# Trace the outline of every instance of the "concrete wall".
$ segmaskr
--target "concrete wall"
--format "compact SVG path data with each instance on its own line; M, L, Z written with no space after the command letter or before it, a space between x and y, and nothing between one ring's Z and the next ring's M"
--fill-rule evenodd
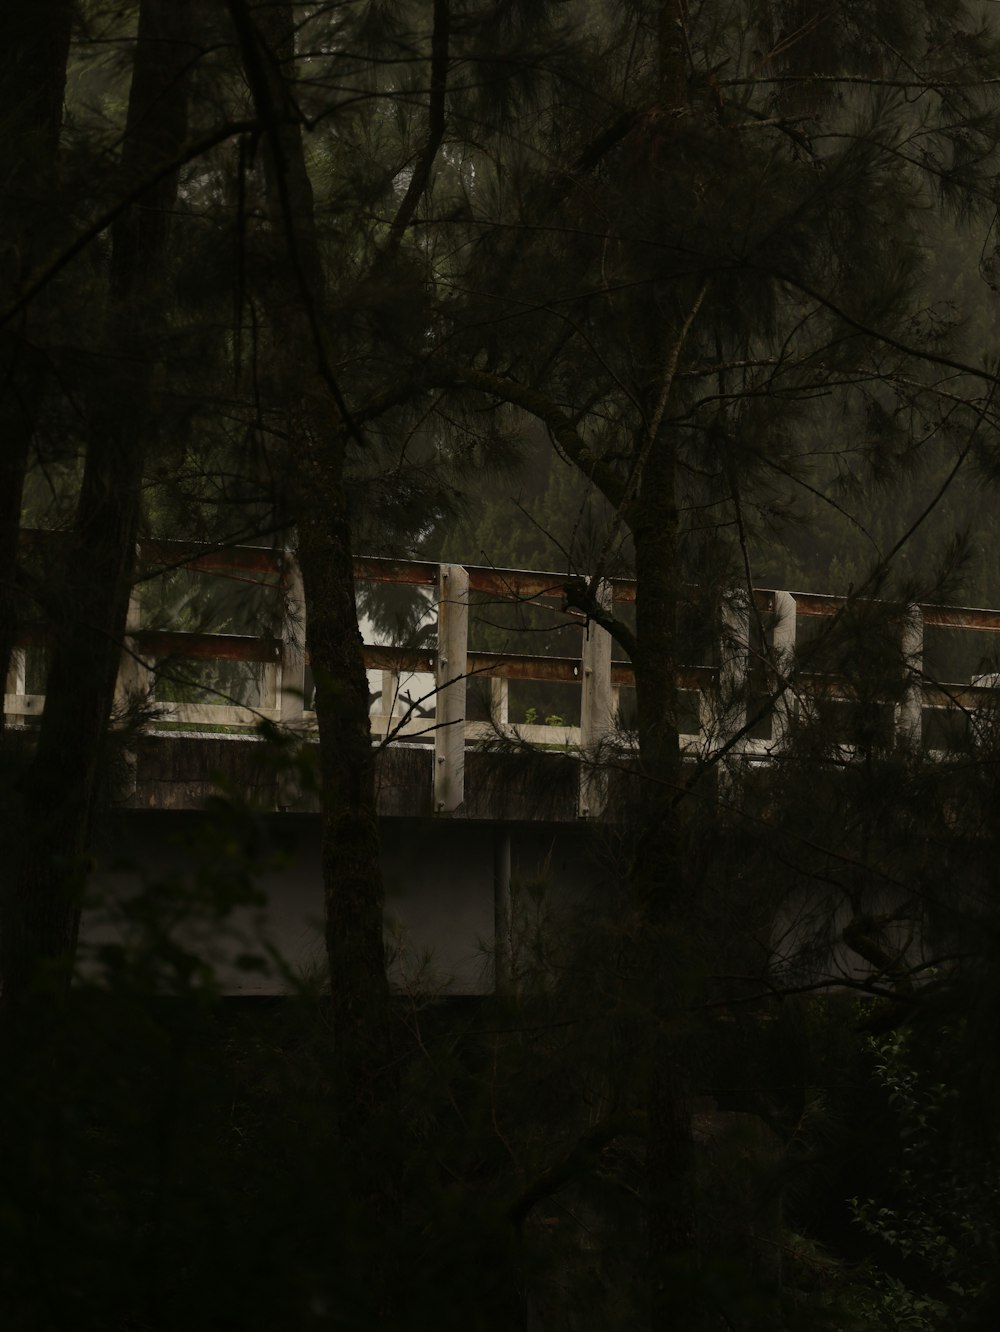
M85 913L82 952L87 956L102 944L136 937L123 920L136 900L158 904L177 922L177 936L200 958L214 966L227 992L268 995L288 990L294 976L321 982L326 961L322 939L323 895L320 868L320 819L313 814L265 814L252 827L249 855L262 902L214 917L203 910L206 890L217 891L235 865L245 863L233 839L205 814L190 810L133 810L119 812L106 829L92 886L93 906ZM596 832L583 825L523 825L448 819L382 818L381 823L386 929L394 985L423 993L476 994L493 989L496 868L505 866L504 839L509 838L510 877L515 886L544 885L555 912L567 910L599 887L608 874L596 849ZM233 962L240 953L260 954L262 942L277 952L287 965L288 975L241 970Z

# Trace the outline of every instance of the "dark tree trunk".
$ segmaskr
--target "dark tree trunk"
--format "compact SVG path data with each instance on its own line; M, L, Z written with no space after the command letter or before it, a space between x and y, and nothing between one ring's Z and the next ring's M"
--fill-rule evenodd
M680 110L688 106L688 48L686 28L686 0L661 0L658 18L658 40L659 60L658 79L661 105L667 110Z
M336 1049L348 1128L367 1121L385 1102L390 1083L389 1000L383 933L383 895L375 799L373 754L368 713L368 686L356 609L350 531L342 485L334 470L313 459L305 476L317 482L311 498L299 504L299 554L307 611L307 640L316 687L323 803L323 842L322 853L326 930Z
M382 889L366 675L356 608L350 516L344 482L347 428L343 399L329 369L324 331L329 327L324 269L315 224L313 192L306 167L300 123L283 75L294 55L292 11L288 3L248 9L240 0L228 0L257 112L267 129L268 209L279 257L272 310L275 355L281 367L283 400L278 405L291 425L288 464L306 606L307 646L316 683L322 782L324 891L336 1058L340 1076L343 1128L352 1134L379 1105L388 1106L390 1055L389 997L383 936Z
M390 1257L398 1223L399 1175L394 1159L398 1140L396 1067L392 1055L389 993L383 935L383 898L367 682L356 605L351 524L345 484L348 411L330 369L326 339L332 323L299 118L285 81L294 56L291 3L247 7L241 0L228 0L258 118L264 126L269 220L275 249L274 280L271 295L273 402L288 430L288 495L296 524L306 615L306 645L315 682L320 744L322 858L326 950L329 965L335 1087L334 1120L352 1176L355 1233L366 1252L373 1326L391 1323L396 1285Z
M0 146L0 309L13 300L48 245L52 228L52 179L58 147L72 16L72 0L39 0L35 5L11 4L0 6L0 48L4 53L4 74L0 86L0 124L4 125ZM46 363L32 336L30 315L23 313L0 328L0 683L5 687L18 629L17 576L20 518L24 483L36 420L45 380ZM5 725L0 708L0 733Z
M646 1032L643 1044L646 1061L648 1298L651 1332L694 1332L709 1325L697 1273L699 1265L695 1158L691 1116L692 1012L698 986L699 892L687 853L678 716L678 623L681 583L676 434L661 422L670 384L649 384L644 412L652 434L632 520L636 573L636 642L635 671L642 781L641 815L633 874L642 935L639 972L645 991ZM658 22L658 99L663 112L678 114L689 105L685 0L661 0ZM646 341L651 366L668 364L661 330L651 324ZM686 329L675 334L683 341Z
M650 447L632 524L636 564L636 681L642 786L641 811L633 875L641 932L639 970L647 1028L642 1043L647 1073L647 1226L651 1328L654 1332L701 1327L695 1298L697 1245L694 1151L691 1130L689 1040L686 1036L696 964L697 890L686 864L680 794L682 779L678 725L677 636L679 592L679 535L676 491L676 442L664 428Z
M144 456L152 430L149 401L166 292L167 218L176 198L176 173L167 176L118 218L113 230L111 287L106 326L108 361L117 363L114 375L98 376L91 388L90 434L74 525L66 540L61 576L48 627L50 654L45 708L33 757L18 782L22 822L3 903L2 958L5 1003L18 1001L52 968L55 987L65 986L76 948L85 863L124 636L133 567ZM183 75L192 58L187 0L142 0L123 152L125 180L140 178L178 155L186 135L188 83Z

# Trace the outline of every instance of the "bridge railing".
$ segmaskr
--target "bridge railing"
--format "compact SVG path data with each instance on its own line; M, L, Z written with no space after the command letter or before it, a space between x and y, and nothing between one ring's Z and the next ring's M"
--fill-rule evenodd
M402 560L358 559L358 585L407 587L416 601L421 631L415 646L366 641L364 655L372 684L371 727L375 742L422 744L434 749L434 809L449 814L463 804L465 744L499 733L542 746L592 753L609 735L628 743L620 724L634 680L631 664L614 657L608 632L562 605L565 575ZM308 732L316 724L301 583L293 553L250 547L223 548L150 540L141 544L119 680L119 695L148 698L155 706L156 727L246 731L263 720ZM722 604L711 662L683 667L678 684L690 705L684 739L689 751L706 753L727 745L732 761L764 758L778 749L797 719L821 708L851 707L858 697L850 677L811 665L804 641L860 603L814 594L756 589L752 598L736 594ZM951 635L1000 644L1000 611L923 605L895 610L900 678L886 691L883 710L895 735L934 751L949 748L949 723L974 716L1000 683L1000 675L989 669L994 652L978 652L964 682L941 686L924 667L929 638ZM157 579L180 570L246 591L248 585L271 600L271 632L174 626L150 621L143 604ZM561 655L508 650L509 635L500 650L470 647L470 623L485 605L543 608L579 632L579 651ZM44 708L44 632L27 625L20 638L5 693L4 710L13 723L29 724ZM553 715L542 725L532 708L518 721L510 706L510 690L523 682L569 686L579 693L579 723ZM634 582L612 578L597 589L603 605L626 617L635 598ZM583 778L580 790L580 815L596 813L603 798L599 781ZM487 685L488 715L475 719L469 683Z

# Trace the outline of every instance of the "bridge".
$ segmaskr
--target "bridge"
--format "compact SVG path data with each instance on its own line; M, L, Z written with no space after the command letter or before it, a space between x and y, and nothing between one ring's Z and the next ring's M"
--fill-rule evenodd
M374 611L382 595L403 596L411 633L395 643L365 614L373 744L378 747L378 792L388 913L401 940L394 971L398 983L411 981L413 959L435 951L441 987L473 993L491 985L489 955L509 925L511 884L545 875L575 893L598 885L600 826L607 786L582 757L608 742L628 753L635 681L630 663L616 659L608 632L566 607L566 574L369 557L355 563L360 605ZM317 801L290 770L261 762L262 722L310 741L316 727L301 581L293 552L149 540L141 544L119 680L120 699L148 698L152 719L130 742L128 772L98 878L113 893L127 892L143 875L182 863L181 842L222 778L250 796L294 848L289 869L263 875L273 945L302 969L321 962ZM763 764L779 753L798 717L814 711L847 714L858 703L855 682L822 661L823 630L864 604L812 593L757 589L722 599L702 641L702 660L680 671L683 743L692 758L727 747L727 764ZM888 744L894 736L933 755L946 750L1000 684L992 665L1000 611L927 604L882 610L898 634L897 678L885 681L877 705ZM27 628L20 639L3 702L9 723L30 730L44 709L44 634ZM627 621L636 602L634 581L608 578L597 591L602 603ZM275 982L230 973L225 983L240 992L273 992ZM213 616L225 626L178 627L177 622ZM957 664L964 679L940 684L941 667ZM536 753L531 766L518 756L526 746ZM546 650L530 652L541 634ZM107 927L92 921L92 938Z
M470 750L496 736L564 755L588 753L613 734L627 747L634 678L631 663L613 657L611 635L565 603L566 574L409 560L357 559L356 576L362 607L379 587L405 590L418 611L420 646L368 640L363 649L372 689L371 723L373 744L425 754L428 779L425 797L414 802L413 813L475 816L477 793L469 788ZM148 736L174 740L249 738L265 722L308 738L317 726L306 640L306 612L294 552L254 547L216 547L161 540L141 542L119 682L119 695L149 698L154 712ZM692 755L727 744L734 759L763 759L779 752L790 724L813 707L849 708L857 695L850 677L808 663L789 680L781 674L796 653L852 603L843 597L758 588L722 601L712 634L702 636L705 661L680 669L682 743ZM958 719L972 715L1000 686L992 643L1000 644L1000 611L924 603L897 612L904 679L885 691L886 726L932 753L944 749ZM182 629L146 606L150 588L178 573L201 580L208 603L213 590L270 596L269 631ZM3 703L9 724L30 727L44 709L44 634L28 627L19 639ZM635 601L635 582L614 577L601 583L599 597L625 619ZM576 641L572 653L523 651L545 628ZM575 809L563 809L571 820L599 813L596 791L583 780ZM535 686L544 706L511 711L511 690L527 684ZM469 627L485 624L506 639L500 650L476 647ZM535 612L534 623L496 626L493 617L503 607ZM940 683L940 664L965 661L965 678ZM543 700L552 686L563 686L560 711L547 712Z

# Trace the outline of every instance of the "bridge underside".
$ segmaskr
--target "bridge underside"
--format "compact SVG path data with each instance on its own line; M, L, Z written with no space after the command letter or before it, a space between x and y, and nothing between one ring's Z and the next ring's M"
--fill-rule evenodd
M118 804L106 822L91 886L97 905L85 914L82 954L137 938L130 902L163 903L164 916L176 915L176 936L192 957L211 964L221 989L235 995L285 994L300 984L324 987L323 896L320 816L309 770L314 744L289 764L286 750L249 737L150 733L137 738L125 764ZM393 746L378 752L378 793L386 927L392 983L415 994L475 995L494 990L497 952L507 959L501 974L518 971L518 952L529 953L533 928L565 941L590 909L607 913L616 894L616 826L579 817L579 761L571 752L465 753L465 803L455 814L434 814L434 749ZM844 908L820 903L825 922L813 946L816 889L804 885L778 912L774 965L801 969L800 947L807 946L810 978L843 976L852 983L870 974L872 967L843 944ZM256 890L257 900L229 912L211 909L214 886L241 877ZM239 793L208 815L205 808L227 792Z
M249 739L143 735L130 757L125 799L107 821L91 890L98 904L85 914L82 953L130 938L128 903L141 893L161 895L168 915L171 896L191 893L199 871L212 870L211 857L228 854L224 839L206 838L206 803L221 790L237 790L254 814L241 816L255 838L248 865L260 894L260 904L240 906L226 921L214 920L194 893L191 919L179 933L186 948L214 966L219 983L227 993L268 995L286 992L299 981L321 985L324 971L321 829L314 796L303 793L300 775L283 768L266 745ZM394 748L379 756L379 803L386 928L393 985L422 994L477 994L493 990L497 935L509 913L511 895L531 894L533 906L557 930L561 913L579 908L609 878L600 846L602 831L577 819L577 763L563 755L539 755L536 762L482 754L468 754L467 808L459 818L432 815L432 751ZM286 971L272 961L260 971L246 962L254 957L281 958Z

